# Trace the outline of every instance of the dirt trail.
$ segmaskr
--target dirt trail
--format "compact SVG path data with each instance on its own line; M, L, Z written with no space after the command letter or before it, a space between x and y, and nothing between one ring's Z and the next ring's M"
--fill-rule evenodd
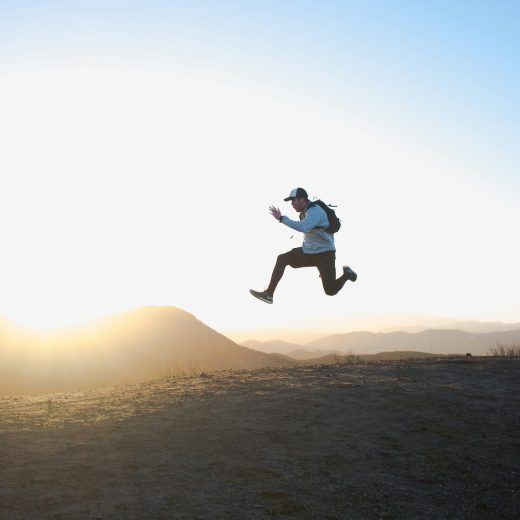
M488 358L456 358L268 369L239 372L221 372L193 378L169 379L89 392L17 397L0 397L0 519L237 519L290 518L315 519L517 519L520 515L520 361Z

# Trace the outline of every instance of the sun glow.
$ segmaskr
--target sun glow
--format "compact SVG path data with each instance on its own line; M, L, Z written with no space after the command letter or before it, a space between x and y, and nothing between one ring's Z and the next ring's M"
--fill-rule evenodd
M63 308L50 301L50 305L46 307L41 306L35 307L26 305L18 309L11 307L8 312L3 313L2 317L17 328L38 332L57 332L84 326L110 315L114 314L127 309L108 309L96 311L92 309L81 309L64 305Z
M173 73L100 67L68 68L11 71L3 77L0 85L2 116L0 137L5 145L0 164L3 172L0 216L9 224L4 233L1 314L24 326L49 329L75 325L132 306L162 302L158 287L178 303L190 289L185 271L194 267L192 259L179 258L177 246L190 250L196 250L198 237L184 231L175 223L188 211L193 216L192 201L181 194L194 192L206 171L219 172L215 155L221 153L217 134L231 131L228 121L237 119L239 96L235 94L235 103L229 104L229 94L217 85ZM204 205L210 195L206 190L196 197Z
M482 265L497 265L496 255L515 235L518 209L505 206L444 157L437 158L411 138L405 141L372 122L356 123L356 114L342 115L279 90L276 97L256 86L167 67L81 67L5 70L0 76L0 124L2 189L0 195L0 221L3 225L0 314L25 326L50 329L72 326L126 309L148 305L175 305L187 310L218 330L282 328L316 327L324 315L341 328L346 316L392 312L464 316L488 315L501 300L505 309L518 309L514 291L504 293L517 269L518 254L503 254L492 277L482 277ZM315 272L287 272L275 312L250 300L248 288L261 288L268 280L276 254L300 245L300 237L273 223L265 210L273 202L295 218L282 199L290 188L300 185L327 201L339 204L338 211L345 225L336 238L338 261L361 267L359 283L337 298L324 298ZM319 314L306 300L319 300ZM474 299L475 279L483 297ZM442 273L442 284L430 273Z

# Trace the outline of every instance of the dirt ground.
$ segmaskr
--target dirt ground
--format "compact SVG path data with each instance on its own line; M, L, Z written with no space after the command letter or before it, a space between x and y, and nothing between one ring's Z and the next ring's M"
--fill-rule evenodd
M0 397L0 519L248 519L291 518L314 519L520 519L520 361L489 358L453 358L282 368L209 374L87 392L19 397Z

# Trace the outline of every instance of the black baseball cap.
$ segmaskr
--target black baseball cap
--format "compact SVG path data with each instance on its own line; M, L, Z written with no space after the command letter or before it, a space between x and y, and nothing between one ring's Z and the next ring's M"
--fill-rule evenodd
M308 195L305 189L299 187L297 188L296 188L291 191L289 196L284 199L284 201L287 201L292 200L296 198L303 198L307 199Z

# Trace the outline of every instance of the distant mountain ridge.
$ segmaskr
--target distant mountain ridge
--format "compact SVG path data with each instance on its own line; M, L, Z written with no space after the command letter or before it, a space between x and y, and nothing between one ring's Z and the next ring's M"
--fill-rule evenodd
M266 353L272 354L274 353L281 354L300 361L316 358L328 354L335 354L335 351L326 351L319 349L309 350L311 349L304 349L301 345L281 340L261 341L251 340L247 340L239 344L245 347Z
M440 354L451 354L468 352L474 355L487 355L490 349L498 343L510 345L508 344L520 343L520 330L490 332L492 333L470 333L458 330L439 330L433 329L415 333L401 332L385 333L357 332L338 334L308 343L305 348L334 349L341 352L366 353L371 353L400 350L418 350L429 353Z
M457 330L470 333L483 333L505 331L520 330L520 323L510 323L497 321L495 322L483 322L475 320L458 320L446 318L440 318L432 319L426 321L427 325L401 326L386 328L379 331L383 333L398 332L398 331L414 333L421 332L428 330Z
M441 329L460 330L466 332L481 333L502 332L520 330L520 323L509 323L497 321L495 322L482 322L475 320L464 320L466 321L453 320L450 326L436 327L429 327L426 329Z
M294 343L281 340L263 341L249 340L240 343L242 346L262 352L267 353L272 353L287 354L293 351L301 348L301 345Z
M499 343L505 345L520 344L520 328L515 330L509 330L481 333L474 333L457 330L431 329L413 333L403 331L384 333L375 333L364 331L330 335L308 343L296 346L300 349L315 353L320 350L323 354L330 352L360 354L370 354L393 351L420 351L433 354L462 354L467 352L476 355L488 355L490 349ZM268 345L270 349L278 343L271 341L259 343ZM285 353L290 356L290 351Z

